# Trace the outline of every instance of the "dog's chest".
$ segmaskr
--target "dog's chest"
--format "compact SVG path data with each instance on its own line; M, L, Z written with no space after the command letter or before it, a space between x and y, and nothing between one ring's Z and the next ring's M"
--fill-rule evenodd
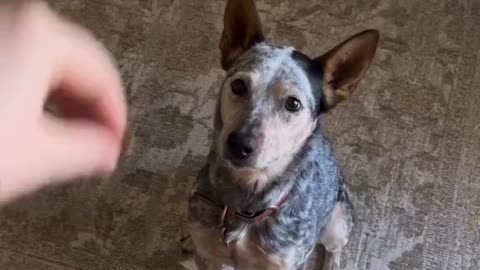
M190 228L192 239L196 247L197 252L200 257L205 258L211 268L222 269L221 267L234 267L237 269L263 270L284 269L292 269L296 264L298 251L293 247L278 253L267 252L260 243L260 239L248 228L243 227L231 232L236 235L236 239L231 244L227 246L220 235L218 228L207 227L199 223L192 223Z
M202 258L208 258L208 262L215 261L218 265L234 266L238 269L293 269L304 262L316 242L318 229L318 216L314 207L307 207L311 198L303 197L306 201L295 207L289 206L280 211L278 216L273 216L259 224L244 224L240 223L234 224L224 237L219 227L220 213L207 204L191 201L190 208L191 227L190 232L197 251ZM295 200L291 203L299 201Z

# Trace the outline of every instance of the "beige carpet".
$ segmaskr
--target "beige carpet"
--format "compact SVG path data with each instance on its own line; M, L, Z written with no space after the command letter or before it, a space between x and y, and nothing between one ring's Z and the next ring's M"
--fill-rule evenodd
M290 44L309 53L318 54L358 31L372 27L382 31L381 47L358 95L327 117L325 123L349 181L359 217L359 224L344 256L344 269L387 269L480 270L480 0L417 0L395 1L366 0L350 1L328 0L262 0L258 4L269 38L281 44ZM79 183L64 187L54 187L4 208L0 213L0 270L116 269L121 270L178 269L177 263L181 256L178 245L179 233L183 227L186 192L208 150L215 96L223 74L219 66L217 43L220 34L224 0L57 0L52 1L59 10L95 31L119 60L128 90L132 122L135 127L135 154L122 165L118 175L109 180Z

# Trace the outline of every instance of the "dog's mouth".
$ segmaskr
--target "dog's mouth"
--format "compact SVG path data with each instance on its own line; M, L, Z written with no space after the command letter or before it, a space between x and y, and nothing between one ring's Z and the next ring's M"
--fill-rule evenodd
M227 163L228 167L230 167L234 169L239 169L260 170L267 170L272 167L279 162L281 162L282 158L281 157L277 157L267 162L260 162L255 158L239 159L231 156L226 153L223 156L224 162Z
M227 153L224 154L225 160L230 166L231 167L240 169L255 168L255 162L254 158L240 158L235 156L231 154L226 151Z

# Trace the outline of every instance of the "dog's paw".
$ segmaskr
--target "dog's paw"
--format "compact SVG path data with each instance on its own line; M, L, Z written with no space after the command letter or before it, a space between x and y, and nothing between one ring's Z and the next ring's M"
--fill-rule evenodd
M180 240L182 254L186 254L190 255L194 253L194 245L190 235L184 235Z
M197 270L198 268L196 267L194 259L190 259L182 262L180 262L180 266L181 264L185 269L190 270Z

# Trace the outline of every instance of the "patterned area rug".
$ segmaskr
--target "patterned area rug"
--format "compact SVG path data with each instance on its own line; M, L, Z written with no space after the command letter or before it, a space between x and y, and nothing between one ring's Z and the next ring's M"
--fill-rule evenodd
M318 55L353 34L366 28L378 28L382 33L380 50L357 95L326 117L324 124L347 176L360 222L343 257L343 269L387 269L480 270L480 20L480 0L405 0L312 1L308 0L258 0L258 5L268 36L277 43L294 46L312 55ZM82 182L67 186L53 187L8 206L0 211L0 270L63 269L176 270L181 257L178 241L185 222L186 193L208 150L216 93L223 74L219 66L218 43L224 6L224 0L56 0L51 2L59 11L93 30L117 58L128 89L131 120L135 128L135 151L114 177L100 181Z

